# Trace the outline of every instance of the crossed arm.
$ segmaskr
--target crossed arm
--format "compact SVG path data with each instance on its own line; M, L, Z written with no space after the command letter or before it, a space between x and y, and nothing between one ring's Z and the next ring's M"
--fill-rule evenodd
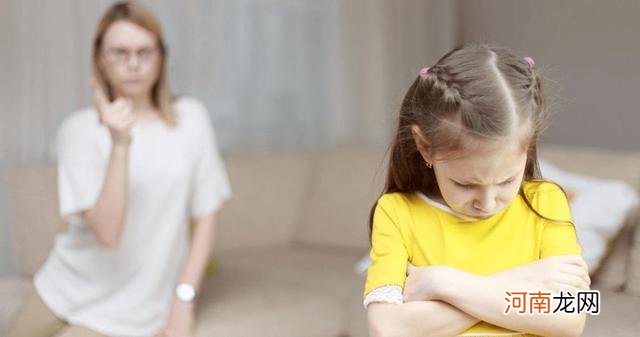
M535 314L531 315L520 315L512 310L508 314L504 314L506 303L504 299L506 291L539 291L555 293L560 290L568 290L575 294L577 290L589 289L590 281L585 262L578 255L567 255L548 258L488 276L480 276L444 266L418 267L409 266L403 293L405 304L372 303L368 307L369 328L372 336L380 337L395 336L454 336L463 332L480 321L485 321L511 330L545 336L580 336L584 327L586 314L570 314L559 312L552 315Z

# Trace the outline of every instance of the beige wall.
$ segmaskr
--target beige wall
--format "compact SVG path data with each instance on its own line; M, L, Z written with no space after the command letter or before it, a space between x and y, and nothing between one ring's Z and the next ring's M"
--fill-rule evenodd
M337 41L335 86L336 110L330 124L337 141L379 145L388 143L402 96L422 66L432 63L458 43L475 40L495 41L531 55L553 81L557 114L545 137L546 141L561 144L640 150L640 133L636 131L640 118L634 99L640 86L640 46L636 41L640 26L636 18L640 11L640 1L558 1L336 0ZM0 169L16 160L23 163L46 160L54 129L48 124L56 124L65 113L89 101L85 75L80 76L73 70L88 69L87 50L97 17L110 0L93 3L67 1L64 7L47 3L43 11L33 11L37 4L30 2L0 0L0 41L11 41L10 45L0 48L0 124L5 132L0 145ZM0 275L10 270L7 209L8 205L0 183ZM55 41L59 48L44 48L46 41ZM60 15L50 16L52 10L58 10ZM173 27L177 29L183 26L178 22Z
M458 33L455 2L444 0L433 1L413 0L345 0L339 2L338 14L339 18L339 54L338 71L340 76L337 80L336 88L338 115L359 121L354 129L349 131L355 133L350 141L370 145L386 145L395 127L397 114L402 97L422 67L435 60L455 46L455 40Z
M233 0L217 1L192 1L178 6L173 2L144 0L154 8L162 21L171 50L174 89L217 103L220 97L223 104L213 117L242 116L236 119L214 120L219 144L223 143L225 132L229 134L241 127L245 135L251 135L251 115L236 104L225 104L223 87L233 87L235 79L256 78L255 64L269 72L249 84L279 99L268 105L243 88L240 96L232 96L231 102L246 102L255 107L297 107L296 102L315 107L312 114L319 115L317 109L335 105L336 109L321 110L327 117L319 120L327 124L306 122L302 125L326 130L328 140L316 143L341 145L351 143L385 145L394 127L396 114L402 95L423 65L432 61L453 47L457 28L453 2L445 0L432 1L412 0L345 0L306 2L292 1L237 2ZM67 0L42 4L31 1L0 0L0 41L9 43L0 47L0 90L0 115L0 173L19 166L45 163L52 160L51 151L56 127L67 113L91 102L87 82L91 37L100 14L112 0L90 2ZM251 22L259 16L269 28L285 25L290 30L321 25L315 35L295 34L293 40L306 41L320 35L313 49L304 43L288 44L281 42L288 37L278 32L265 33L267 40L256 38L256 28L245 36L233 29L235 20ZM0 180L0 275L11 273L11 220L9 216L9 198L4 195L4 184ZM291 83L312 82L307 79L318 79L318 87L336 91L326 96L324 91L298 96L290 93ZM284 113L269 115L255 115L256 124L281 125L306 119L295 119ZM295 70L290 75L305 81L289 82L286 76L278 76L282 58L298 54L298 63L285 65ZM232 47L229 53L214 53L218 36ZM293 146L313 140L312 135L301 129L294 136L299 137ZM327 70L316 77L305 64L312 61L315 68ZM225 10L232 15L230 20L211 19ZM272 52L254 52L252 41L259 47L270 47ZM228 31L220 29L219 22L230 22ZM318 20L302 22L298 13ZM262 54L272 58L253 63ZM210 32L217 29L222 32L219 36ZM238 50L236 45L252 47ZM272 22L263 18L271 14Z
M560 144L589 146L613 149L640 150L640 115L637 101L640 89L640 46L638 42L640 1L626 1L477 1L461 0L459 4L460 36L461 41L485 40L499 43L531 55L551 79L558 82L552 91L558 112L545 136L545 141Z

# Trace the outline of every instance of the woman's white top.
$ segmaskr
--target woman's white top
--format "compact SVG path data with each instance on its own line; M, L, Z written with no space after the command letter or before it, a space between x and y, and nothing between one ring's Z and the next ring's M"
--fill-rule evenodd
M69 224L67 231L57 236L54 247L45 263L35 276L34 281L37 292L55 314L72 324L86 327L110 336L150 336L166 324L175 286L183 267L189 247L189 220L215 211L232 195L225 168L216 147L214 132L206 109L197 99L185 97L177 100L174 104L179 124L173 129L161 121L132 126L132 141L129 152L128 199L123 230L117 247L109 249L102 246L97 242L90 228L78 215L80 211L90 209L96 203L104 181L111 148L111 138L108 129L99 122L97 111L88 107L70 115L62 123L57 133L59 209Z

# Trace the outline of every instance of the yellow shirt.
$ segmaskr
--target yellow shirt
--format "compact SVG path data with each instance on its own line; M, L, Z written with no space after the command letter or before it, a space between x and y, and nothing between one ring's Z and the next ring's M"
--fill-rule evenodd
M407 261L417 266L443 265L479 275L488 275L551 256L581 253L573 225L569 223L548 221L536 215L525 203L518 193L511 204L498 213L486 219L465 219L430 203L424 195L416 194L390 193L382 196L378 201L373 220L371 259L372 263L368 270L364 295L379 287L396 285L402 288L406 278ZM551 219L572 221L567 199L561 189L554 184L542 181L529 181L524 183L523 188L533 207L541 214ZM485 322L480 322L466 331L464 335L497 335L514 332Z

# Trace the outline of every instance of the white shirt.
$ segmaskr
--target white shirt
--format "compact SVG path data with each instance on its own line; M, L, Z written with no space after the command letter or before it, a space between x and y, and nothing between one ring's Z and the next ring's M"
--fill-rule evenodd
M217 150L212 126L205 107L194 98L181 98L174 104L178 120L177 127L171 128L161 121L134 126L131 131L132 137L129 153L128 204L123 230L118 247L111 249L103 248L96 240L90 228L77 214L81 211L93 207L101 191L111 148L111 139L108 129L100 123L95 108L86 108L74 113L64 120L57 132L59 213L69 221L68 230L56 237L55 244L46 262L34 277L36 289L46 304L60 317L75 325L83 326L110 336L150 336L166 324L174 289L188 252L188 220L217 210L231 193L225 168Z

